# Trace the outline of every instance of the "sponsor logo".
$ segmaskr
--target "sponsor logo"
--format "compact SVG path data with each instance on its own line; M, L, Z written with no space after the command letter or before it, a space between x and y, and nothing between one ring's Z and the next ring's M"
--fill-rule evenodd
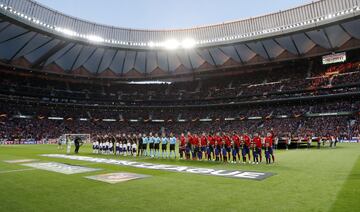
M147 175L143 175L131 173L121 172L117 173L113 173L97 175L93 176L88 176L84 178L86 178L99 181L108 183L113 184L132 180L146 178L151 176Z
M23 140L19 143L22 144L37 144L37 141L34 139L25 139L27 140Z
M7 140L3 140L2 139L1 144L6 145L13 145L14 143L14 141Z
M0 145L26 145L43 144L57 144L57 139L43 139L39 140L31 139L20 139L22 140L15 139L14 141L5 139L0 139Z
M205 175L218 176L241 179L263 180L273 175L273 173L265 172L267 173L261 172L248 171L236 170L226 170L207 168L200 168L184 166L168 165L157 164L140 162L120 160L99 158L90 157L82 156L69 155L57 154L45 154L41 156L55 158L59 158L66 159L83 161L108 164L124 166L129 166L139 168L143 168L148 169L169 171L185 173L200 174Z
M17 160L6 160L3 162L10 163L27 163L31 162L38 161L37 159L21 159Z
M339 141L342 143L359 143L360 140L356 139L343 139Z
M95 168L91 168L79 166L77 166L65 164L53 162L46 162L44 163L32 163L22 164L22 165L39 169L55 172L66 174L68 175L73 174L83 173L88 172L101 170L102 169Z
M8 140L2 140L1 143L5 145L23 145L21 144L28 145L37 144L38 141L37 141L33 139L20 139L22 140L15 139L14 141Z

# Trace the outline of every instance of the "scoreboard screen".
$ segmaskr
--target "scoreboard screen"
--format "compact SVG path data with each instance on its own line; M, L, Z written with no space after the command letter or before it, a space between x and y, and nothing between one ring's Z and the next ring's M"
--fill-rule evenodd
M339 53L328 55L322 57L322 61L323 65L338 63L345 62L347 58L346 57L346 52L342 52L340 53Z

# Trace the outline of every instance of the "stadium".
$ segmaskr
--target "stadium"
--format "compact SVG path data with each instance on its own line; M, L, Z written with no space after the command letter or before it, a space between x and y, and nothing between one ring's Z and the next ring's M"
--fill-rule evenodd
M0 0L0 211L253 211L360 211L360 173L360 0L319 0L281 11L245 19L182 29L136 29L100 24L71 16L33 0Z

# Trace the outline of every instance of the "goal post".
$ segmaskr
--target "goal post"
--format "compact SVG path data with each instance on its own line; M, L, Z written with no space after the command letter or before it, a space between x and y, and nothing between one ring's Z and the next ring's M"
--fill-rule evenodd
M71 147L74 143L75 138L80 138L82 142L82 143L86 144L87 143L91 143L91 135L89 134L64 134L66 146L66 153L69 154L70 154L71 150Z

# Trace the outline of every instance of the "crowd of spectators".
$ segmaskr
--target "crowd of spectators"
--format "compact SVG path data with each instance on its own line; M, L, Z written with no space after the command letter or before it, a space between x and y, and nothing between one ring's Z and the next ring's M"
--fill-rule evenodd
M325 136L329 134L346 137L358 136L360 131L359 126L359 112L360 104L355 95L346 98L341 95L360 92L360 74L359 63L355 62L323 68L312 64L283 68L245 73L238 76L224 77L214 80L213 78L168 84L137 85L120 82L105 83L73 79L69 80L49 79L42 77L15 75L1 72L0 83L0 138L55 138L65 133L89 133L94 134L132 132L153 132L164 129L178 134L187 131L199 132L206 131L230 131L234 130L251 133L264 133L271 130L280 135L310 135ZM298 97L308 97L333 96L334 93L341 96L337 99L322 99L303 101ZM49 117L61 118L61 120L50 120ZM328 116L323 113L336 113ZM267 102L262 100L272 100Z
M196 80L188 82L177 82L170 84L137 85L122 83L100 83L71 80L63 81L59 80L31 77L22 77L6 74L1 74L0 83L0 95L11 95L15 97L21 97L26 96L41 101L88 104L142 105L178 105L201 104L224 104L228 103L260 100L279 99L294 97L309 97L333 94L340 94L348 92L360 92L360 74L359 63L349 63L330 67L327 69L315 67L309 70L307 67L291 67L291 69L274 69L270 71L262 71L240 74L239 76L223 77L219 80L210 79Z
M34 138L38 139L47 138L56 138L63 134L76 133L94 134L115 133L139 133L158 132L163 130L176 133L178 135L183 132L190 131L200 133L204 131L208 132L227 131L234 131L265 134L272 129L278 136L295 136L302 135L326 136L331 135L348 138L359 134L359 120L358 115L360 106L360 102L343 101L339 103L335 102L297 105L292 104L242 107L238 108L208 108L178 109L174 108L164 109L117 109L74 107L63 107L55 105L46 105L6 104L2 104L0 108L0 138ZM348 112L348 115L336 116L311 116L318 112L325 113L332 113L337 112ZM61 120L51 120L50 118L61 118Z

